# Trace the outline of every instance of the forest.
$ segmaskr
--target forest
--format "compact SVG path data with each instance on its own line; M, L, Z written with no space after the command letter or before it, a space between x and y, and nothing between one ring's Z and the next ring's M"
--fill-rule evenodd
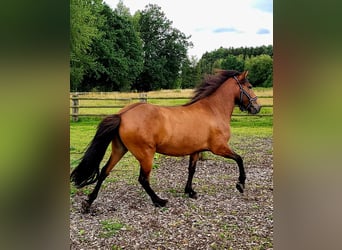
M132 15L127 7L120 1L114 10L100 0L70 0L70 91L146 91L166 89L194 88L208 74L212 74L215 69L231 69L240 71L249 70L249 80L254 86L267 87L273 87L273 45L266 45L255 47L225 48L221 47L215 50L204 53L200 59L193 56L188 56L188 49L192 47L191 36L187 36L181 31L174 27L172 21L168 19L160 6L153 4L149 4L142 10L138 10Z

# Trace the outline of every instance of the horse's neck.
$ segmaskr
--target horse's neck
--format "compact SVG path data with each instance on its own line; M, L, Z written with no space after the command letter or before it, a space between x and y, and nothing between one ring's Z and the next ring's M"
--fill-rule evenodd
M225 120L230 121L231 116L235 105L235 94L233 89L230 85L232 84L227 83L223 85L218 89L212 95L208 97L208 103L211 107L211 109L217 114L215 115L219 115Z

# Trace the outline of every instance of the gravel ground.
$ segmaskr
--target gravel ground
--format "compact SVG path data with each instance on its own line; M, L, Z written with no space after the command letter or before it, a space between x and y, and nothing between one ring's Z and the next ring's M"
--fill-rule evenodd
M126 170L128 178L113 178L103 184L98 197L92 205L90 213L86 214L81 213L81 201L86 198L84 191L79 191L70 197L70 249L273 249L273 171L272 138L241 138L232 147L243 157L247 176L245 194L240 194L235 187L238 176L238 169L235 162L208 154L209 159L197 162L197 169L193 182L193 187L199 197L195 200L189 198L183 194L187 176L188 157L159 157L158 164L152 172L151 181L151 186L160 197L169 200L165 208L155 208L150 199L137 181L138 173L138 166L134 171ZM115 176L116 171L123 171L114 169L110 176Z

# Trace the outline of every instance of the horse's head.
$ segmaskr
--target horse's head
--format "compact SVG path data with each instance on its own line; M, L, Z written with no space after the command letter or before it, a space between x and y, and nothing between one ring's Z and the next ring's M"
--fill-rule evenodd
M240 91L238 102L241 111L247 111L252 114L256 114L260 111L261 107L258 103L257 101L257 97L254 92L253 92L251 83L250 83L247 78L248 72L247 70L239 75L234 77L239 87Z

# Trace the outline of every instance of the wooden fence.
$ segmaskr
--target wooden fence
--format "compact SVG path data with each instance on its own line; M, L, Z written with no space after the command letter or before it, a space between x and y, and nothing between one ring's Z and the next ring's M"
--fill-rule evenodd
M80 116L98 116L102 117L108 115L99 113L93 114L88 113L84 114L84 113L80 114L78 109L85 108L94 108L98 109L113 108L122 108L126 105L135 102L148 102L148 100L173 100L180 99L188 101L190 97L148 97L146 93L141 93L137 94L137 97L129 98L111 98L87 97L83 97L78 93L72 93L70 98L71 102L71 107L70 105L71 111L70 116L72 117L72 121L78 121ZM79 105L82 100L112 101L118 101L126 104L114 105ZM273 116L273 112L272 114L258 114L255 116ZM239 114L233 113L232 116L246 116L249 114ZM273 98L273 96L258 96L258 98ZM273 105L262 105L262 107L273 107Z

